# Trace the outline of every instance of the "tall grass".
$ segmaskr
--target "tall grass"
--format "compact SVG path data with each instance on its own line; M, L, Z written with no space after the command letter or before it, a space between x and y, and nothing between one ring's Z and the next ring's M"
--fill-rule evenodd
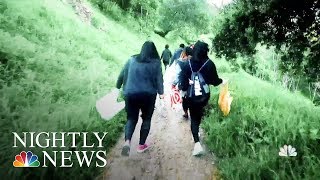
M238 73L222 74L230 79L230 91L234 98L231 108L231 112L229 116L223 117L217 106L217 101L219 92L218 89L212 92L213 98L210 104L210 109L207 116L204 120L203 127L207 134L206 141L209 148L217 155L219 160L218 165L220 172L225 179L316 179L320 177L320 155L319 150L320 135L319 131L320 125L320 108L314 106L310 100L304 97L299 93L292 93L277 85L273 85L267 82L262 81L243 72ZM286 144L291 145L297 149L298 156L294 157L282 157L278 156L279 148Z

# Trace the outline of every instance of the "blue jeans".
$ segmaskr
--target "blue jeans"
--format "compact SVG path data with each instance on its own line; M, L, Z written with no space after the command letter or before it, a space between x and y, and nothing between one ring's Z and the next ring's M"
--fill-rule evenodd
M145 142L149 133L151 124L151 120L154 110L155 105L156 95L143 93L138 93L140 94L131 94L127 95L125 99L127 115L127 122L125 128L125 140L131 140L133 134L137 123L139 118L139 112L141 109L142 115L142 120L143 120L140 131L140 137L139 144L141 145L145 144Z

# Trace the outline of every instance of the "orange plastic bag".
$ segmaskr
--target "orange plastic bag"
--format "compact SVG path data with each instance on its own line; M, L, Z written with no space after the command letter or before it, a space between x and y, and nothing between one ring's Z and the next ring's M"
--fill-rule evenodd
M223 113L224 116L227 116L229 113L231 109L231 103L233 99L230 94L229 90L228 89L228 83L226 83L220 88L219 101L218 99L218 104L220 108Z

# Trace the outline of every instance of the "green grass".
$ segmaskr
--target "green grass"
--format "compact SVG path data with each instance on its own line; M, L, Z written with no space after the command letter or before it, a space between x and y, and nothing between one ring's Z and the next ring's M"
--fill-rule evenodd
M320 135L318 131L320 127L320 108L314 106L310 100L299 93L292 93L279 86L266 82L240 71L239 73L220 74L224 77L228 77L230 81L229 85L231 93L234 98L229 116L223 117L217 105L219 90L215 89L212 93L213 96L209 106L211 107L208 114L204 120L203 127L207 134L206 142L210 150L212 150L219 159L218 164L219 171L224 179L314 179L320 176L320 155L319 150ZM278 157L279 148L286 144L291 145L297 149L298 157Z
M5 179L24 179L33 178L52 179L75 178L86 179L98 176L103 168L80 168L75 164L73 168L51 168L21 169L12 167L12 163L16 154L23 150L30 150L38 155L42 155L40 148L23 149L19 148L13 148L13 137L12 132L92 132L97 131L109 133L104 145L107 151L117 142L126 119L124 111L109 121L105 121L100 118L95 109L95 101L104 95L115 86L116 79L123 65L131 55L139 53L140 48L144 41L151 39L156 43L159 53L167 41L154 34L141 35L127 27L105 17L89 4L85 4L92 9L94 21L93 25L81 21L70 4L64 3L64 1L40 1L36 0L22 1L2 0L0 4L0 68L1 74L0 99L1 117L0 126L1 136L0 161ZM49 148L45 150L50 152L57 149ZM95 139L89 139L92 143ZM72 150L80 150L80 147Z

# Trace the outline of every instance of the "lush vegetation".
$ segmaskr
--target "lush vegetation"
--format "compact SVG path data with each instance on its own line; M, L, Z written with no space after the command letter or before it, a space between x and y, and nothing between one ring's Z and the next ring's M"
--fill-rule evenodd
M210 104L203 126L206 133L206 144L218 157L218 167L221 177L227 179L319 179L320 160L319 147L320 109L316 105L320 90L319 81L319 37L315 31L319 29L319 8L318 1L295 2L291 4L284 0L261 1L239 0L225 7L218 13L219 8L205 5L206 1L196 1L142 0L95 0L81 1L75 0L45 1L33 0L23 1L1 0L0 5L0 109L0 129L2 133L0 155L5 179L37 178L62 179L67 176L88 179L99 176L100 168L52 168L22 169L12 168L13 157L25 148L12 148L12 132L48 131L53 132L101 131L109 132L105 146L107 151L117 142L125 121L125 113L121 113L109 121L103 121L95 111L95 101L114 87L118 72L130 55L138 53L140 47L145 40L150 39L156 43L159 53L167 42L172 50L181 42L192 42L198 39L199 35L205 33L208 39L212 38L213 46L212 53L220 58L213 57L221 77L229 77L231 94L234 98L230 115L226 118L221 115L217 106L218 89L213 89ZM288 143L297 149L298 157L278 157L279 148ZM38 156L42 149L30 148ZM56 149L49 147L48 152ZM96 141L89 138L90 143Z
M280 57L278 64L279 71L287 75L296 83L302 83L299 87L305 91L309 84L314 90L319 92L320 53L320 40L319 36L320 22L320 10L319 1L315 0L300 1L278 0L265 1L261 0L237 0L225 9L215 23L218 27L213 41L213 49L219 57L224 56L229 60L234 61L238 56L242 56L247 59L246 68L251 74L255 74L256 66L259 62L254 57L257 51L256 48L257 44L265 45L267 48L272 47ZM314 101L320 101L318 95L316 100Z
M93 167L87 168L38 168L34 169L22 168L12 168L12 162L16 154L20 153L25 148L13 148L13 137L12 132L95 132L108 132L105 146L107 151L117 142L125 121L125 114L121 113L110 121L105 121L100 118L95 109L96 100L106 94L111 88L115 87L115 82L121 67L132 54L138 53L143 42L147 37L130 31L125 27L105 17L88 4L70 4L66 1L40 1L36 0L24 1L17 1L5 0L0 2L0 78L1 82L0 93L0 110L1 148L0 153L2 166L1 171L4 179L38 178L47 179L62 179L67 176L86 179L98 176L101 169ZM154 40L158 47L164 47L165 40L154 34L149 37ZM91 18L81 19L81 11L84 7L91 11ZM41 155L42 148L30 148L36 155ZM55 150L71 150L68 148L62 149L48 148L48 152ZM98 23L91 22L94 26L89 23L93 17ZM87 140L94 143L94 138ZM80 150L80 147L72 150Z
M196 1L192 0L177 1L167 0L120 0L113 0L109 1L101 0L89 0L95 5L107 16L111 17L123 23L128 24L140 33L144 33L148 34L152 32L159 34L160 36L175 40L180 37L185 41L190 43L196 41L198 37L198 34L205 33L209 33L211 28L210 23L212 15L218 11L208 8L205 0L200 0ZM133 17L135 22L139 22L139 26L132 26L132 19Z
M320 177L319 170L320 155L318 151L320 138L319 131L320 120L319 115L319 108L314 105L319 103L319 74L320 70L319 55L319 32L318 34L320 15L319 2L314 0L306 1L297 1L277 0L265 1L237 0L223 9L214 22L215 28L212 44L216 57L223 57L233 65L233 70L241 70L236 74L232 73L227 75L231 80L231 88L235 97L230 116L226 118L222 118L214 104L206 119L204 127L207 133L207 142L209 146L219 157L219 168L222 176L228 179L316 179ZM286 144L290 144L297 149L298 156L293 158L278 157L279 148ZM269 82L265 82L244 73L241 68L252 75ZM217 100L217 92L213 94Z
M320 108L314 106L310 101L299 93L292 93L280 86L272 84L251 76L244 72L234 73L222 74L226 77L230 78L230 89L234 98L230 114L227 118L223 117L217 105L219 90L213 91L213 98L209 107L208 114L204 121L203 128L207 134L206 142L209 147L218 158L218 167L222 176L226 179L317 179L320 175L318 170L320 167L320 155L318 150L320 138L319 130L320 126ZM280 147L282 147L286 144L295 147L297 151L297 157L281 157L278 155Z

